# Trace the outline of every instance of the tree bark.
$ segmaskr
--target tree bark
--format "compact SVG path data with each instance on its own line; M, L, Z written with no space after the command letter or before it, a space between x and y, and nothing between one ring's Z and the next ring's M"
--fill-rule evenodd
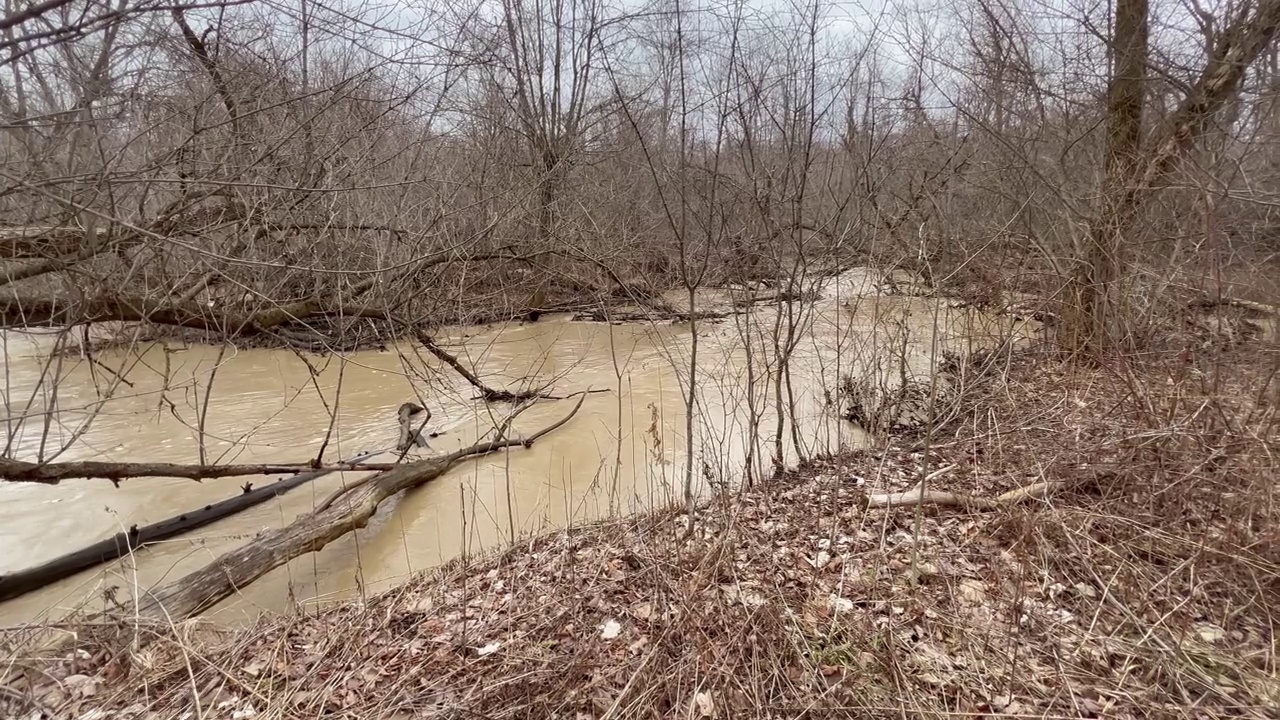
M1132 184L1141 152L1144 83L1148 50L1148 0L1117 0L1112 39L1112 69L1107 98L1107 141L1100 213L1088 235L1086 256L1078 280L1078 321L1074 345L1099 349L1111 348L1117 338L1119 317L1117 285L1123 274L1123 241L1136 210L1134 201L1126 196L1125 189Z

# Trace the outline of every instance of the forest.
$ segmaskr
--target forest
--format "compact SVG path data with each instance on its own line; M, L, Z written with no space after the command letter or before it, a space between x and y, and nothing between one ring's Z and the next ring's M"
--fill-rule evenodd
M1280 388L1280 0L920 0L866 5L828 0L478 0L372 3L355 0L7 0L0 13L0 329L5 355L0 495L12 488L14 531L0 531L0 602L35 594L0 630L0 710L6 717L351 716L801 716L805 707L843 716L1266 717L1280 700L1272 609L1280 604L1275 447ZM357 551L424 503L451 518L429 561L406 547L426 521L391 538L407 565L370 559L380 574L414 576L371 593L361 564L357 600L196 638L195 621L259 581L280 603L299 601L298 559ZM408 428L390 461L374 461L400 399L426 405L429 427ZM555 486L580 507L608 481L607 511L547 510L539 488ZM122 559L113 587L74 591L67 578ZM76 592L96 599L69 620L35 613ZM203 550L153 560L143 579L128 574L175 537ZM162 483L174 505L145 505L146 483ZM445 449L414 455L411 431ZM54 528L84 526L83 537L53 541ZM119 518L82 520L117 501Z

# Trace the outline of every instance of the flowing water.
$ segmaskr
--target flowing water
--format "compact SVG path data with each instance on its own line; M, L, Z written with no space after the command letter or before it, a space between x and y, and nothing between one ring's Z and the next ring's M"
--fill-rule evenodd
M463 553L487 551L533 533L668 503L682 498L686 452L685 398L692 336L688 323L589 323L551 315L536 323L450 329L435 338L492 387L516 389L550 384L558 395L593 389L572 421L530 446L459 463L448 474L386 502L368 526L270 573L209 613L232 624L265 610L277 612L376 591ZM395 409L412 399L431 407L432 453L460 448L485 435L511 408L474 401L474 389L436 359L408 342L385 350L321 357L284 351L152 344L50 360L51 336L7 333L3 337L7 455L20 459L200 462L232 463L307 462L324 445L327 462L394 445L397 433ZM808 455L865 442L858 428L840 419L833 401L838 377L849 372L896 372L882 361L905 356L911 374L927 374L941 349L987 345L1016 323L920 298L869 295L869 274L853 271L825 282L818 300L802 307L783 402L794 405L797 431L785 430L787 461L798 458L795 437ZM36 565L137 524L154 522L236 494L246 481L263 485L270 477L203 480L140 478L114 485L101 479L69 480L55 486L0 482L0 573ZM755 473L768 469L776 423L773 335L783 309L763 304L750 313L698 324L694 481L700 493L717 483L741 481L755 414ZM289 522L362 473L334 473L245 512L0 605L0 626L49 620L82 603L88 611L108 607L105 589L124 602L143 589L177 579L267 529ZM577 399L540 402L514 422L516 433L529 434L563 416Z

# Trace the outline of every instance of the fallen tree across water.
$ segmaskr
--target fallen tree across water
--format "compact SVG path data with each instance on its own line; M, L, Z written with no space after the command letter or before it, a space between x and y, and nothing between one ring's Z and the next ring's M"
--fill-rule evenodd
M71 479L107 479L118 486L121 480L149 477L179 478L197 480L263 475L345 471L384 471L396 466L391 463L366 463L356 460L325 466L309 463L236 464L221 465L133 462L83 461L39 463L0 458L0 480L6 481L56 485ZM432 438L441 433L433 433ZM361 457L372 457L368 454Z
M493 438L441 456L404 465L377 475L325 502L323 509L303 515L285 527L264 533L246 545L222 555L201 569L172 583L148 592L139 600L135 611L125 612L125 616L170 622L176 622L196 615L210 608L272 570L304 554L318 551L335 539L366 525L383 501L405 490L419 486L442 475L460 460L516 446L528 447L541 437L563 426L576 414L585 399L584 394L566 416L526 438L506 438L512 419L528 406L518 409L494 434Z
M296 475L256 489L246 485L241 494L184 514L142 527L135 525L128 530L84 548L61 556L36 567L0 575L0 601L8 600L34 591L84 570L119 558L147 545L197 529L267 501L295 488L331 473L335 469L322 469ZM384 451L376 451L362 454L347 464L355 465Z

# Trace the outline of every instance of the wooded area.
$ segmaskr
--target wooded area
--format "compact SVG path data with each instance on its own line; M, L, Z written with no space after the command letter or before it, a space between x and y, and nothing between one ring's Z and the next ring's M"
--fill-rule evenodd
M145 1L110 4L71 0L16 6L5 15L0 253L5 259L0 325L12 327L141 322L193 331L209 339L257 337L314 350L406 334L406 328L519 314L535 289L551 304L654 295L670 287L786 277L868 257L958 285L1034 290L1066 306L1074 346L1137 343L1148 308L1197 279L1187 264L1267 250L1273 224L1277 4L1268 0L1215 7L1119 2L1113 19L1082 8L1051 16L1009 0L956 2L933 27L915 16L823 29L843 11L815 2L762 24L743 7L718 18L678 4L626 9L591 0L545 5L475 2L466 11L439 7L383 25L319 6L239 2L172 8ZM1189 242L1186 227L1210 228L1209 243Z
M432 337L444 325L503 320L534 322L549 308L572 308L609 321L608 306L624 302L686 321L693 333L682 388L690 448L696 432L699 321L730 314L699 314L698 289L771 286L779 317L764 338L776 418L772 467L780 474L793 385L788 365L816 279L856 263L904 271L930 291L996 310L1030 296L1052 318L1050 344L1100 361L1135 349L1191 352L1189 308L1263 306L1237 292L1276 269L1280 199L1280 0L1215 3L1136 0L1048 8L1019 0L958 0L932 13L914 6L877 16L819 0L765 9L739 3L713 8L663 0L636 5L590 0L488 0L382 8L241 0L177 5L152 0L9 2L0 31L0 330L55 330L58 347L91 362L100 342L132 343L143 337L240 346L258 344L326 355L407 339L464 378L487 404L564 399L549 388L495 389ZM516 443L501 439L405 467L361 466L381 473L370 484L152 596L139 613L185 617L208 607L235 588L367 521L384 498L438 476L460 458ZM58 462L63 447L21 441L23 429L60 417L56 392L23 401L6 392L7 443L0 460L4 480L50 484L78 478L217 477L342 469L322 462L231 465L192 463ZM693 452L682 468L689 527L693 528Z

